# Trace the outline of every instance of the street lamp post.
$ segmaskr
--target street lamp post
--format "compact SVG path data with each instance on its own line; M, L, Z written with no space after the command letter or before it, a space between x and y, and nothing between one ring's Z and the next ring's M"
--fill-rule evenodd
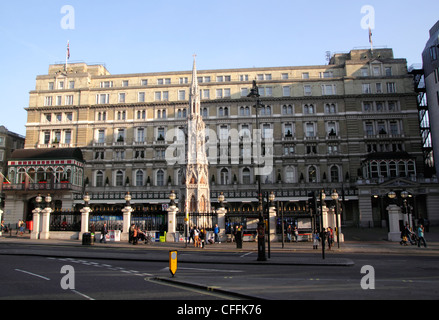
M323 225L323 210L324 200L326 197L326 195L323 189L320 192L320 226L321 230L322 248L322 259L325 259L325 248L326 234L325 229Z
M275 207L274 205L275 195L273 191L272 190L268 196L268 258L271 258L271 234L270 219L271 221L270 213L274 213L275 215Z
M411 214L410 205L408 202L408 198L411 197L411 194L405 190L403 191L402 191L400 195L403 200L404 210L405 208L405 213L407 216L407 221L409 225L410 228L412 228L412 220L410 216Z
M338 248L340 248L339 235L339 221L338 217L339 211L338 209L339 205L339 196L336 190L334 189L333 193L331 195L332 198L335 202L335 212L336 224L336 228L337 242Z
M258 254L257 261L267 261L266 255L265 248L265 226L263 212L263 198L261 188L261 180L258 176L258 208L259 218L257 230L258 230ZM255 104L256 112L256 126L257 132L256 137L257 137L260 129L259 126L259 119L258 115L261 105L259 97L258 88L254 79L253 81L253 85L247 97L252 98L256 100L256 106ZM255 175L259 175L259 170L257 170L259 167L259 161L260 153L258 149L257 155L258 157L257 161L257 165L255 166ZM259 149L259 141L256 141L258 148Z

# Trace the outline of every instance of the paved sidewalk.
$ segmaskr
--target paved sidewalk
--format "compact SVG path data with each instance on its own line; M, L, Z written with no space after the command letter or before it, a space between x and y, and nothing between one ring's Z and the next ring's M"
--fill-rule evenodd
M168 250L179 250L179 262L225 263L268 264L332 265L349 266L354 264L349 258L349 254L388 254L411 255L439 255L439 227L430 228L430 232L426 233L427 248L414 246L402 246L397 242L387 242L387 229L370 229L348 228L343 229L345 240L338 249L336 241L330 251L326 246L324 261L322 257L322 251L320 245L318 250L312 249L312 242L285 243L277 242L270 243L270 248L266 245L266 251L267 261L263 262L257 261L257 242L244 242L242 249L238 249L235 243L220 243L207 245L203 248L194 248L193 243L158 242L147 245L141 243L134 245L124 242L107 242L106 244L98 242L91 246L83 246L81 240L31 240L28 234L16 237L13 231L12 236L0 237L0 244L14 244L13 248L0 249L0 254L21 254L69 256L88 258L140 260L157 261L168 261ZM63 246L74 248L74 250L61 251ZM218 259L218 254L221 254L221 260Z

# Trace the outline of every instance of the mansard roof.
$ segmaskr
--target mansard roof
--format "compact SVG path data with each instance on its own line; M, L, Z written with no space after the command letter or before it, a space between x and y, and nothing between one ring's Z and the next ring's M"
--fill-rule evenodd
M59 160L68 159L77 160L81 162L84 162L83 154L80 148L45 148L41 149L18 149L14 151L11 155L10 160L14 161L15 160Z

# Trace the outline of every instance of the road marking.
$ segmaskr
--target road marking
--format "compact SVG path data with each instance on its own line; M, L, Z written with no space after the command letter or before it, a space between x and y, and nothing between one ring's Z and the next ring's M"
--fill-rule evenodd
M252 252L249 252L245 254L240 256L242 258L248 255L252 254Z
M237 273L241 273L245 271L240 270L231 270L213 269L198 268L182 267L178 267L179 270L183 269L184 270L188 270L205 271L223 272ZM164 271L169 270L169 267L166 267L162 269L159 271Z
M77 294L89 300L96 300L80 292L75 290L70 290L73 292L76 294Z
M15 271L16 271L28 274L34 276L41 278L45 280L50 280L49 278L33 273L23 270L19 269L15 269Z

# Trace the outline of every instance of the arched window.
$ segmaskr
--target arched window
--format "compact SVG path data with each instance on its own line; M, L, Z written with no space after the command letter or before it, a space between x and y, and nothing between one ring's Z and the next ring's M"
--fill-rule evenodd
M225 185L229 184L229 171L225 168L223 168L220 173L220 184Z
M119 170L116 173L116 186L123 186L123 181L124 175L123 171Z
M104 175L102 171L97 171L96 176L96 187L103 187L104 185Z
M295 181L295 171L293 167L287 167L285 170L285 183L294 183Z
M159 186L164 186L164 171L160 169L160 170L157 171L156 178L156 185Z
M331 182L339 182L339 168L337 166L333 165L330 170L330 176Z
M308 169L308 182L317 182L317 171L315 166L310 166Z
M248 168L244 168L242 171L242 183L245 184L250 184L251 182L250 177L251 177L250 173L250 169Z
M136 175L136 186L143 186L143 182L144 174L142 170L137 170Z

